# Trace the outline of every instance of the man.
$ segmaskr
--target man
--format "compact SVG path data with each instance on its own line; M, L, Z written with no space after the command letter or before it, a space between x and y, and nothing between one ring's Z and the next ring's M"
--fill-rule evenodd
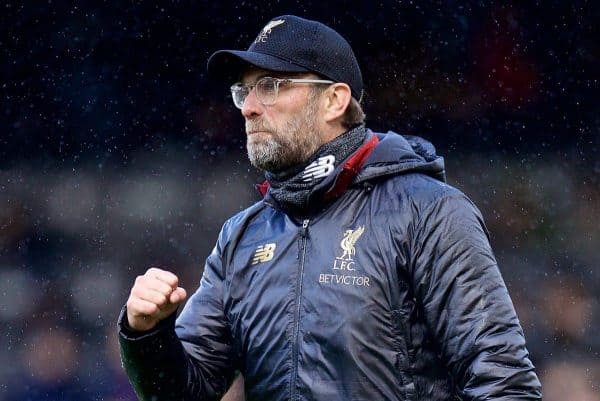
M540 385L528 356L522 331L491 250L482 218L473 204L459 191L445 184L443 161L426 140L391 133L377 134L365 129L359 101L363 90L360 69L349 44L337 33L321 23L284 15L269 22L246 51L218 51L208 60L209 75L230 82L233 100L245 119L249 160L265 172L267 180L260 188L265 198L225 222L213 252L207 259L200 286L175 321L176 308L187 298L174 273L152 268L137 279L119 321L122 360L139 397L144 400L186 400L219 399L239 370L245 379L245 392L247 400L541 400Z

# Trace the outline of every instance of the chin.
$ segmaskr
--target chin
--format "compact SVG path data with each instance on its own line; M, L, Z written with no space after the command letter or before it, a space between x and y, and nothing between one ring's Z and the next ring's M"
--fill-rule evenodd
M271 133L262 131L253 133L247 136L247 146L255 148L259 152L267 152L272 151L278 147L278 143L274 139Z

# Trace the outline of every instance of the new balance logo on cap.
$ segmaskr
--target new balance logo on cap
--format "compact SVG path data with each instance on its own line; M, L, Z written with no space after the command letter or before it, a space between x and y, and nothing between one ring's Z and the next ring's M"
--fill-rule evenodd
M275 243L271 243L267 244L258 246L255 252L254 256L252 260L252 265L264 262L269 261L273 258L276 245Z
M303 182L309 182L321 178L325 177L332 173L335 167L334 163L336 158L332 155L328 155L320 158L305 168L303 175Z

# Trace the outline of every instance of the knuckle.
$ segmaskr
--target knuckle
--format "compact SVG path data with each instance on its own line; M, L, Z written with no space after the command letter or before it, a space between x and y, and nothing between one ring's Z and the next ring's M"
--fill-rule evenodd
M165 295L163 294L157 294L155 298L156 298L156 302L153 303L157 305L157 306L161 306L166 304L167 299Z
M130 293L132 297L135 297L140 298L141 293L141 289L144 287L140 284L137 284L133 286Z
M145 314L147 315L151 315L155 314L160 310L158 306L156 304L152 303L148 303L145 307Z
M138 317L143 317L151 315L155 313L158 309L155 304L149 303L139 303L141 304L133 305L130 311L133 316Z
M135 300L133 300L127 304L127 309L130 314L134 316L140 316L144 314L144 310L143 305L141 305Z
M161 270L155 267L151 267L147 270L146 274L155 274L160 272Z

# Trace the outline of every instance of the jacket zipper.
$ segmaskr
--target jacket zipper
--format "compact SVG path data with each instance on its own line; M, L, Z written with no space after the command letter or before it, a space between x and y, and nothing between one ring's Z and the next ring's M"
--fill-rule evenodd
M292 342L292 372L290 384L290 400L293 401L297 399L296 389L296 385L298 373L298 362L299 348L298 341L299 333L302 292L302 286L306 249L307 231L309 223L309 219L304 219L299 232L299 252L300 262L296 285L296 312L294 318L294 326Z

